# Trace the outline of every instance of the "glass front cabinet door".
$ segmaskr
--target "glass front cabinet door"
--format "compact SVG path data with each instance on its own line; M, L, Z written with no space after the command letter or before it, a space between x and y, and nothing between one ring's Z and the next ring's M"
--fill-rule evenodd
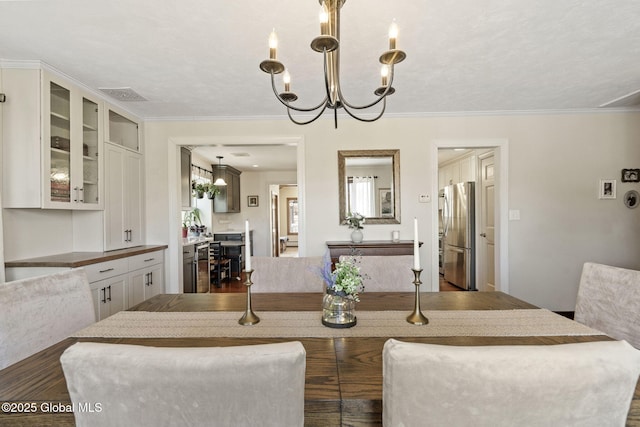
M43 143L44 163L43 186L43 207L48 208L73 209L104 209L101 194L101 151L102 109L100 100L70 84L45 74L43 80Z

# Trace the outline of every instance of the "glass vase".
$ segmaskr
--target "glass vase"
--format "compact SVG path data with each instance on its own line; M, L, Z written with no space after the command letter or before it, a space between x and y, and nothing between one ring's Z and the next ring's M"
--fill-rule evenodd
M348 297L339 295L331 291L327 291L323 298L323 309L322 322L324 326L335 328L349 328L355 326L357 321L355 311L356 301Z

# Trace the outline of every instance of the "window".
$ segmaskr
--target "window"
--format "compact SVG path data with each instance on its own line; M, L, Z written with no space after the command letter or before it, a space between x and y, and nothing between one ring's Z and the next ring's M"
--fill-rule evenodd
M287 234L289 235L298 234L298 198L287 198Z

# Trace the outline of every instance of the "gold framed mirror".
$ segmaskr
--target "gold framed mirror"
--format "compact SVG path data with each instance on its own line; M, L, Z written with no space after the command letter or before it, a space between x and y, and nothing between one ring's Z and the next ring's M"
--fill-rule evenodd
M400 224L400 156L399 149L389 149L387 150L338 150L339 198L339 208L340 224L344 222L348 214L356 212L366 217L365 224Z

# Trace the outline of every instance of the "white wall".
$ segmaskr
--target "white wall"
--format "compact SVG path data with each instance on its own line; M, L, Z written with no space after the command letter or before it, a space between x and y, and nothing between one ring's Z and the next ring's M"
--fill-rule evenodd
M480 116L392 119L384 119L368 125L344 118L335 131L331 120L320 120L312 125L301 127L284 120L271 121L150 122L145 123L147 179L147 243L171 243L176 239L170 232L171 210L170 199L175 196L177 184L168 182L167 170L177 166L169 163L170 152L181 139L227 138L231 141L245 142L263 138L301 138L304 142L304 218L307 234L301 249L307 255L322 255L326 249L326 240L348 240L349 230L338 222L337 150L345 149L400 149L402 225L365 225L365 239L388 239L392 230L400 230L402 240L412 238L412 217L419 218L421 240L426 241L421 250L421 259L430 261L432 248L432 205L417 203L419 194L431 193L430 147L435 139L466 139L499 138L509 140L509 208L521 210L521 220L509 222L508 263L510 294L551 310L573 310L581 266L587 260L640 269L640 209L628 210L623 206L621 196L627 190L640 188L639 183L620 183L621 168L637 167L640 156L640 113L591 114ZM597 200L597 182L603 178L618 179L618 200ZM267 218L261 187L243 184L243 199L248 194L260 194L260 208L255 211L259 217ZM431 265L424 265L423 278L431 277ZM243 215L255 215L243 206ZM168 282L177 280L170 270Z

